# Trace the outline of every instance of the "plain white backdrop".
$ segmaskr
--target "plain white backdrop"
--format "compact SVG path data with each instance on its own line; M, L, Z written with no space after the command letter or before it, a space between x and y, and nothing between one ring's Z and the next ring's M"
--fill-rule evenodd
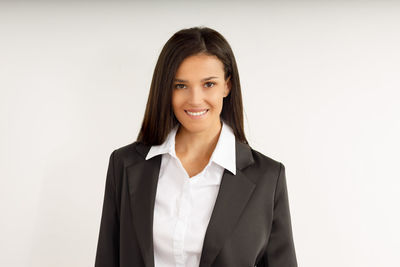
M299 267L357 267L400 266L398 254L400 250L400 172L399 168L400 134L400 3L396 1L299 1L249 2L231 1L192 3L183 1L142 3L125 1L47 2L0 2L0 215L0 266L15 267L85 267L94 265L109 154L115 149L135 141L143 116L155 63L163 45L174 32L191 26L208 26L220 32L232 46L239 68L244 103L246 135L252 148L285 164L294 236Z

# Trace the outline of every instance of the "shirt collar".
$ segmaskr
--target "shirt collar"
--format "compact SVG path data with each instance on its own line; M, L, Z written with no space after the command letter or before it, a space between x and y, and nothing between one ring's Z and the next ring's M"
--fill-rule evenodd
M221 119L222 123L222 127L218 141L210 159L213 162L228 170L235 175L236 173L236 165L235 142L235 136L231 127L225 122ZM176 158L175 149L175 138L179 125L178 124L171 130L166 139L161 145L153 145L150 149L146 157L146 161L147 160L157 155L168 153L172 156Z

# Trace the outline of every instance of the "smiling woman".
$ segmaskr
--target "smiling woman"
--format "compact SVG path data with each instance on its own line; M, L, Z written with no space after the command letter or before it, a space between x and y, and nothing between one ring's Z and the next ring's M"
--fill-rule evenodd
M296 267L297 263L292 231L286 183L285 168L283 164L253 149L247 142L243 127L243 112L241 90L238 71L233 53L226 39L215 30L203 26L178 31L167 41L160 54L154 72L142 125L136 141L113 151L110 155L95 266L100 267L134 266L167 267L177 266L204 267L210 266L223 267L263 266L267 267Z

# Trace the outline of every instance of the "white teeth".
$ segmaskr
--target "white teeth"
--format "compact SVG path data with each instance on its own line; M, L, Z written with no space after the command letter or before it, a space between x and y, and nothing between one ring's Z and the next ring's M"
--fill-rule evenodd
M193 112L185 111L190 115L195 116L199 116L204 114L208 111L206 110L199 112Z

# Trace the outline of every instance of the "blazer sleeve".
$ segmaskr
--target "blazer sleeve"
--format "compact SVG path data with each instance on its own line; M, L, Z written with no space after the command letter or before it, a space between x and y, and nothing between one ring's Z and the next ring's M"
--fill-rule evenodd
M102 212L97 248L95 262L95 267L115 267L119 266L119 222L117 210L115 178L115 149L110 155L105 185L105 189Z
M260 266L269 267L298 267L297 262L292 232L290 211L289 206L286 178L284 165L280 162L280 169L277 181L274 197L274 204L272 228L266 249L262 258Z

